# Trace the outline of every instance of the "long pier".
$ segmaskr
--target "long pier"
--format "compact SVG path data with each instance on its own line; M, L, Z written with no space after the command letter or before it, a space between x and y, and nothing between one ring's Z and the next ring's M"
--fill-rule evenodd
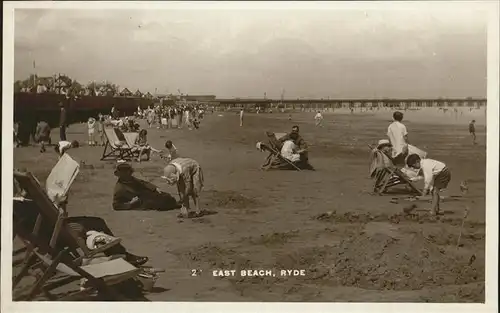
M216 99L214 102L218 105L229 108L240 107L248 108L257 107L295 108L293 109L303 108L308 109L315 108L319 109L336 108L382 108L386 107L403 108L422 108L427 107L448 108L461 107L478 108L485 107L488 101L484 98L448 99L378 99L374 100L366 99L287 99L283 100L269 99L239 99Z

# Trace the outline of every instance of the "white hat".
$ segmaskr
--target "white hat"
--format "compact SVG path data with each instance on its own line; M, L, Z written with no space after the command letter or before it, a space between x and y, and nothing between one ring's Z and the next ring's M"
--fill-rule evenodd
M389 140L387 139L382 139L378 141L378 143L377 148L382 147L380 146L387 145L392 146Z

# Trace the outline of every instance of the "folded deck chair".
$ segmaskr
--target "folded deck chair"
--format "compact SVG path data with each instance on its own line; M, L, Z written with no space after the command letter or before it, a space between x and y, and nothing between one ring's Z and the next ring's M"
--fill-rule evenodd
M383 152L370 146L371 151L370 156L370 175L374 180L374 187L373 191L378 194L381 195L387 191L387 189L398 185L406 185L415 193L422 195L422 192L402 170L395 166L392 158Z
M115 128L104 128L104 132L107 140L105 146L101 159L101 160L105 160L110 158L115 159L129 159L133 158L133 147L129 146L122 132ZM118 134L120 133L122 138L119 138Z
M40 261L36 264L38 269L42 271L42 275L37 277L35 283L30 287L28 292L21 295L14 296L14 300L21 301L29 301L35 299L41 292L50 300L60 300L67 301L80 299L94 292L110 300L127 300L127 298L111 287L115 285L133 278L139 273L140 269L120 258L109 260L94 264L81 266L69 255L69 250L65 248L59 251L38 236L35 229L31 234L29 229L21 229L19 235L23 241L27 242L34 248L32 258L30 259ZM62 286L68 285L79 279L84 279L86 283L75 292L67 293L61 296L56 296L50 292Z
M67 213L61 208L56 207L38 181L31 173L24 173L14 171L14 178L18 183L21 189L26 191L28 198L36 202L39 213L33 232L37 233L42 223L42 219L53 231L49 245L54 247L60 239L67 245L68 252L74 259L77 264L98 254L103 252L119 243L120 239L111 242L96 249L90 250L87 246L85 241L77 236L70 227L66 224ZM25 260L25 264L19 275L14 279L13 286L17 285L22 278L27 274L30 269L34 247L27 243L27 254Z

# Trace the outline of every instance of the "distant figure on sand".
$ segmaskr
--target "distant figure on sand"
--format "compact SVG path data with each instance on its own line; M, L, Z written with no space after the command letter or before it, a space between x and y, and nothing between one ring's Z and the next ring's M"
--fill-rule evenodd
M244 109L242 108L241 107L239 115L240 119L240 127L244 126L243 125Z
M403 118L403 113L396 111L393 115L394 122L389 125L387 135L393 147L393 151L392 156L394 160L395 165L404 165L404 161L408 153L408 133L406 127L402 122Z
M317 111L317 113L314 118L315 120L316 126L322 127L323 125L322 126L323 117L320 111Z
M45 146L47 144L51 144L51 139L50 137L51 129L48 123L44 121L40 121L37 125L35 134L34 138L36 143L37 142L41 144L40 152L42 153L46 151Z
M87 122L88 130L88 142L89 146L97 145L96 144L96 142L94 138L96 125L96 119L90 116Z
M475 145L477 144L476 140L475 127L475 120L472 120L469 124L469 132L473 140L473 144Z

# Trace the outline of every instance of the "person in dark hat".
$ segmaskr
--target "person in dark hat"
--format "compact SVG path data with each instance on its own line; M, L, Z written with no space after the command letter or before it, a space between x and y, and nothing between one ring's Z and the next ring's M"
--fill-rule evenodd
M157 210L164 211L179 208L176 199L169 194L161 191L153 184L137 178L133 176L133 169L129 163L122 163L117 166L114 173L118 178L114 190L113 201L112 205L114 210Z

